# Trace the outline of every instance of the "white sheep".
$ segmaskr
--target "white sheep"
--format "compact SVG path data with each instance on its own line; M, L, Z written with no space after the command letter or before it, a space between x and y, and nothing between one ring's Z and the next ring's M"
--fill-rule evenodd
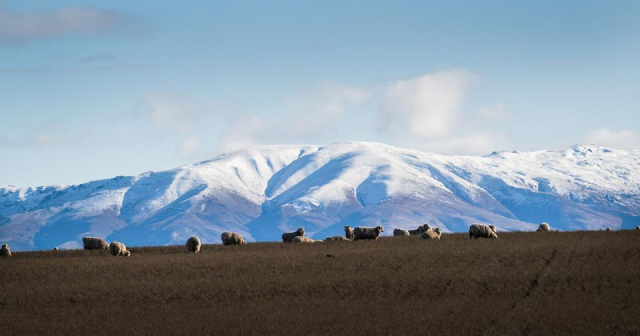
M469 235L470 239L473 238L497 238L497 235L494 230L492 230L489 226L481 224L472 224L469 229Z
M122 243L115 241L109 245L109 249L112 255L115 256L127 256L127 257L131 255L130 251L127 250L126 246Z
M282 238L283 242L292 242L293 239L298 236L304 236L304 228L300 227L295 231L282 234Z
M0 257L11 257L12 255L10 248L11 247L7 244L3 244L0 248Z
M105 249L109 249L109 245L104 239L96 237L85 237L82 239L84 251L85 250L92 250Z
M441 236L441 229L439 228L430 228L430 229L426 231L421 234L421 238L426 240L431 239L436 240L440 240Z
M325 241L351 241L350 239L340 236L331 236L326 238Z
M409 230L397 228L393 230L393 236L409 236L410 234Z
M345 226L344 229L345 233L345 237L350 240L353 240L355 236L354 234L354 230L353 228L349 226Z
M188 251L193 253L195 254L200 252L201 248L201 243L200 238L196 236L191 236L186 242L186 247Z
M536 231L539 232L550 232L551 230L550 225L548 223L544 222L540 224L539 227Z
M239 233L231 232L224 232L221 234L221 238L223 245L243 245L247 244L245 240L243 238Z
M321 240L315 240L311 238L303 236L296 236L292 239L292 243L313 243L324 242Z
M380 235L384 230L382 226L372 227L359 227L361 226L354 228L354 236L355 234L354 241L355 241L363 239L372 240L377 240Z

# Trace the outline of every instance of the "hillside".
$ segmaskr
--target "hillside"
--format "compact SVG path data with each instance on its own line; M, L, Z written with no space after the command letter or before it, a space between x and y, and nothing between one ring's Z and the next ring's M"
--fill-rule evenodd
M495 223L502 230L532 230L543 220L560 230L594 230L610 227L617 229L634 227L640 220L640 150L618 150L601 147L577 145L561 151L502 152L480 157L438 155L373 143L352 142L317 146L258 146L221 155L211 160L164 171L90 182L81 185L28 188L0 187L0 241L9 243L15 251L23 250L79 247L81 236L94 235L122 241L131 246L181 244L191 235L199 235L205 243L218 243L220 233L227 230L240 232L250 241L278 240L282 232L304 226L309 235L319 237L341 233L344 225L384 225L389 235L394 227L412 228L426 222L442 227L445 232L464 232L472 222Z
M259 243L242 246L205 245L200 254L189 254L183 246L132 248L132 257L113 257L102 251L60 251L18 252L11 258L0 258L0 330L7 335L56 334L156 334L313 335L413 335L432 334L463 335L489 334L510 335L637 335L640 331L637 307L640 300L640 230L614 232L501 233L499 238L471 240L464 234L445 234L440 241L426 241L414 236L385 238L370 242L301 244Z

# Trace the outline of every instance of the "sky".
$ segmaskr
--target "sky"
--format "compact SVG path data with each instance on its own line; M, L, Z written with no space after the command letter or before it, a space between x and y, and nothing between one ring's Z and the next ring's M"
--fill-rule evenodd
M640 1L256 1L6 1L0 0L0 187L74 184L121 175L169 169L247 146L273 144L326 144L345 141L371 141L436 153L458 155L482 155L501 150L561 149L578 143L620 148L640 148Z

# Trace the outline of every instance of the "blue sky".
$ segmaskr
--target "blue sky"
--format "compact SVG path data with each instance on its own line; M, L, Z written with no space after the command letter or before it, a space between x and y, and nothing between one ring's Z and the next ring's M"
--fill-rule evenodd
M169 168L210 158L224 151L257 144L323 144L340 141L373 141L444 154L485 154L495 150L559 149L576 143L592 143L617 148L640 148L640 1L330 1L182 2L140 1L0 1L0 185L28 186L75 183Z

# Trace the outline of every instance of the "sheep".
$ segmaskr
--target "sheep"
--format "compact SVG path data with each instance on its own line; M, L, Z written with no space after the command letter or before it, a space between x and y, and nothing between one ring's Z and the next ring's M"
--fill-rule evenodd
M0 249L0 257L11 257L12 255L10 248L11 247L7 244L3 244Z
M414 230L408 230L409 234L412 235L420 235L424 232L430 229L430 228L429 224L423 224L416 229Z
M537 232L550 232L551 230L550 225L548 223L544 222L541 225L540 223L538 230L537 228Z
M421 238L427 240L429 239L440 240L441 236L441 229L439 228L430 228L430 229L426 231L421 234Z
M304 236L304 228L300 227L295 231L282 234L282 238L283 242L292 242L293 239L298 236Z
M470 239L473 238L497 238L497 235L494 230L493 230L488 226L481 224L472 224L469 229L469 235Z
M378 226L374 228L372 227L359 227L361 226L354 228L354 241L361 240L359 239L377 240L380 234L384 231L382 226Z
M606 230L607 232L611 232L612 230L612 228L611 227L607 227Z
M291 242L294 243L313 243L324 242L321 240L315 240L311 238L303 236L295 236L292 240Z
M246 245L247 243L239 233L231 232L224 232L221 234L221 238L223 245Z
M187 240L185 245L186 245L187 250L195 254L199 253L201 249L201 243L200 238L196 236L192 236Z
M345 226L344 229L345 233L345 237L350 240L353 240L355 236L354 233L354 229L349 226Z
M109 245L109 249L112 255L115 256L125 256L129 257L131 255L130 251L127 250L126 246L122 243L115 241Z
M85 250L94 250L105 249L109 249L109 245L104 239L96 237L85 237L82 239L84 251Z
M351 241L350 239L340 236L331 236L326 238L325 241Z
M396 228L393 232L393 236L408 236L410 235L409 231L404 229Z

